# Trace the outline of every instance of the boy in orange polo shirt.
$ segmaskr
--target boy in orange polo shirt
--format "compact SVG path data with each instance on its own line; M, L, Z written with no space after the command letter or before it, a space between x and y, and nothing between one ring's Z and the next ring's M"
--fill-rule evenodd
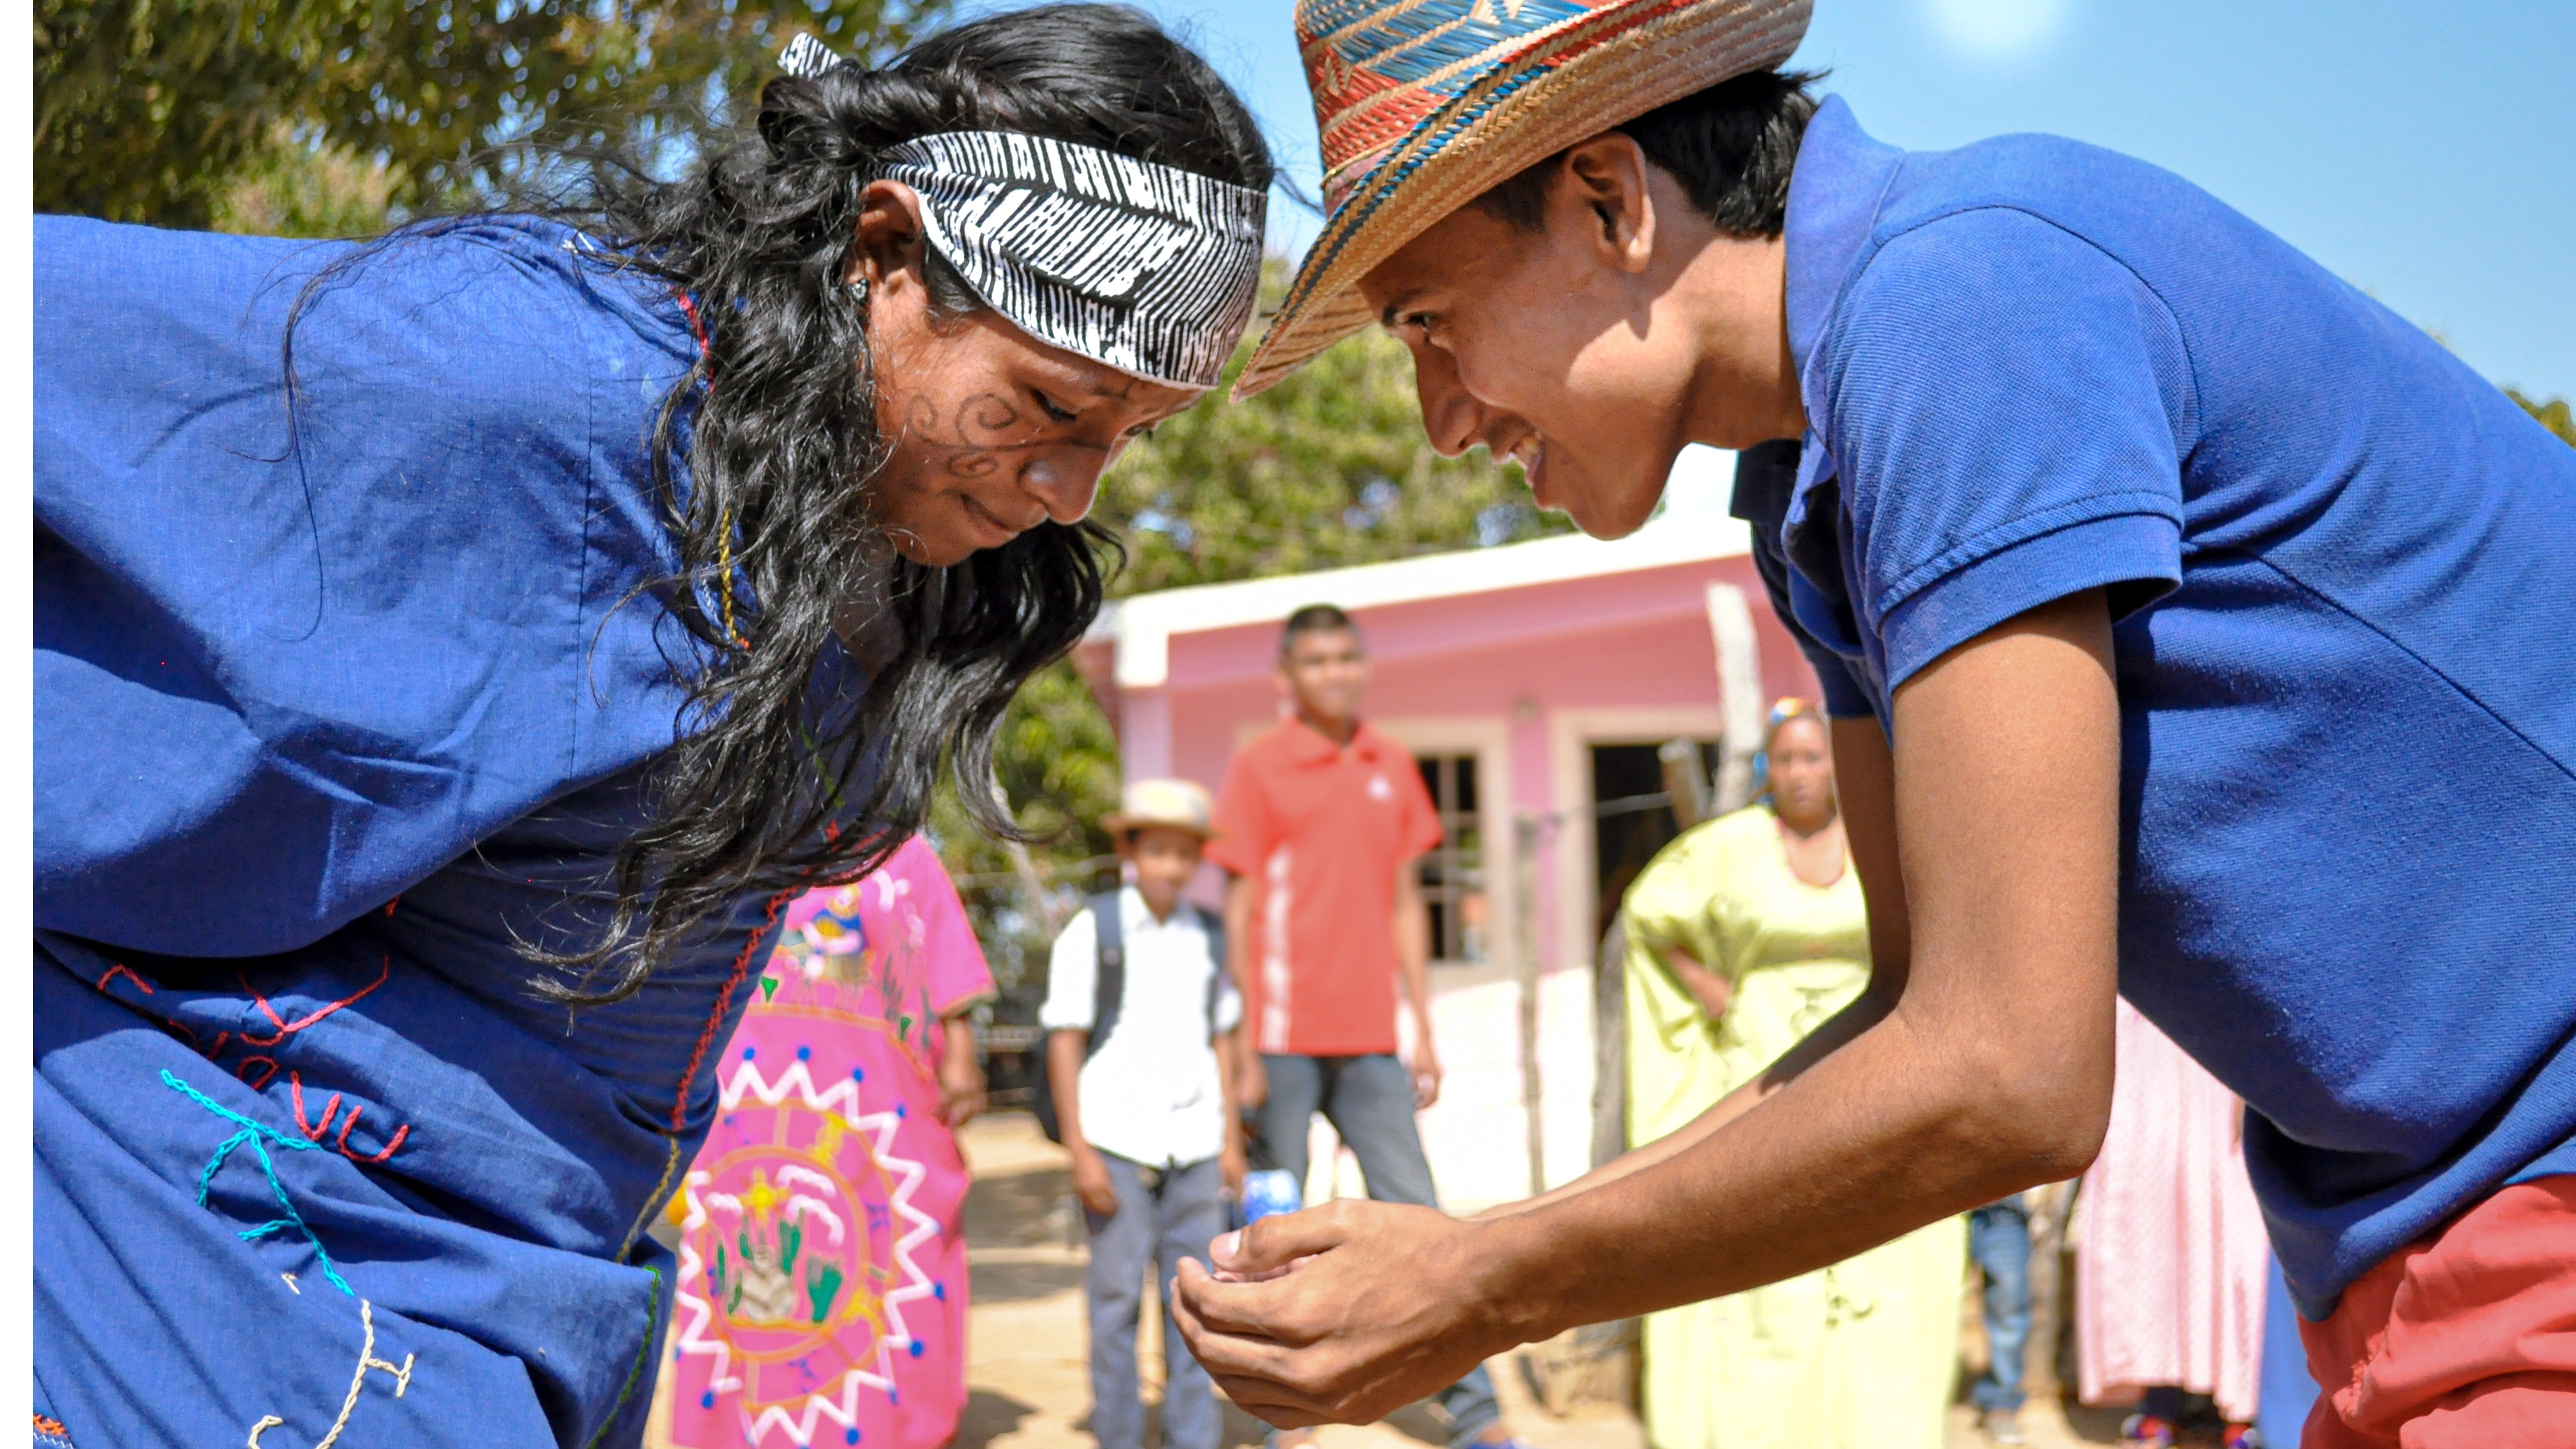
M1237 1099L1261 1112L1263 1132L1277 1165L1304 1182L1310 1119L1321 1110L1359 1160L1369 1195L1381 1201L1438 1206L1413 1114L1436 1099L1441 1077L1426 1000L1429 923L1414 862L1443 839L1435 808L1407 749L1357 719L1369 672L1363 642L1350 616L1333 605L1311 605L1295 612L1283 628L1279 672L1295 713L1234 756L1220 791L1210 857L1232 873L1225 902L1231 971L1247 1004ZM1440 1394L1454 1446L1513 1444L1481 1366ZM1411 1072L1399 1059L1395 1010L1399 985L1418 1023ZM1281 1444L1304 1442L1300 1433L1278 1436Z

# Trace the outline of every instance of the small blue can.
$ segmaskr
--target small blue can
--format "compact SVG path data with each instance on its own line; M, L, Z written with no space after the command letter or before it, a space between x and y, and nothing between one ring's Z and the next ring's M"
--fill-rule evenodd
M1282 1169L1252 1171L1245 1176L1238 1211L1239 1225L1247 1225L1264 1217L1297 1211L1301 1205L1301 1186L1294 1174Z

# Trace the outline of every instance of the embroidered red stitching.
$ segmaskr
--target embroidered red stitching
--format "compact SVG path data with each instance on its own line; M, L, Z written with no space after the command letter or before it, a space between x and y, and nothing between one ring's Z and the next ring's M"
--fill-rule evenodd
M280 1030L272 1037L262 1039L246 1031L242 1034L245 1042L263 1047L276 1045L289 1035L304 1030L331 1014L362 999L383 985L389 977L391 954L386 951L380 964L379 975L374 981L347 997L335 1000L290 1023L281 1018L265 995L251 987L245 974L237 968L236 977L243 990L251 996L260 1009Z
M342 1095L336 1091L332 1094L318 1123L308 1124L305 1120L303 1098L299 1072L289 1072L292 1113L300 1132L310 1141L319 1141L323 1133L327 1131L342 1102Z
M344 998L329 1003L290 1023L281 1018L266 996L251 988L245 975L237 969L237 981L279 1030L265 1039L245 1030L238 1039L246 1045L274 1046L339 1009L365 997L390 979L390 952L386 953L375 981ZM347 1138L363 1108L351 1103L334 1143L342 1155L355 1162L383 1164L407 1142L411 1124L400 1124L382 1149L372 1153L351 1149ZM336 1091L330 1097L318 1122L307 1122L299 1073L289 1072L291 1105L297 1126L309 1141L320 1142L339 1112L344 1096ZM162 1017L160 1023L166 1032L212 1062L235 1037L231 1031L219 1032L210 1047L202 1042L195 1029L177 1018ZM252 1054L235 1065L235 1077L254 1091L264 1091L281 1069L277 1061L266 1054ZM156 988L127 965L113 963L93 985L104 994L115 996L106 989L111 980L122 974L147 995L158 995ZM389 916L399 899L385 907ZM254 1068L260 1071L256 1081L252 1080Z
M704 1060L731 1000L748 975L752 956L775 925L783 908L798 892L792 888L773 895L768 904L763 924L748 938L733 964L724 988L719 994L676 1088L674 1105L670 1120L670 1130L675 1133L682 1131L689 1090Z
M373 1154L354 1152L348 1147L348 1137L362 1110L362 1105L353 1103L336 1139L337 1150L353 1161L361 1161L381 1164L389 1159L406 1141L410 1128L408 1123L400 1125L382 1150Z
M364 1109L361 1103L349 1103L347 1115L341 1118L335 1145L341 1154L353 1161L380 1164L386 1162L407 1140L411 1124L401 1124L382 1149L373 1153L354 1150L348 1146L349 1134ZM297 1128L308 1140L318 1142L329 1129L343 1102L343 1094L335 1091L327 1101L318 1122L307 1122L299 1072L289 1071L291 1107Z

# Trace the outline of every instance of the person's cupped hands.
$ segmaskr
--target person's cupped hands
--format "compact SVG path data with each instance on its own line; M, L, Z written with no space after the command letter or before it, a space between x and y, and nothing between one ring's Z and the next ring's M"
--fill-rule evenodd
M1429 1208L1344 1199L1298 1213L1266 1218L1211 1243L1213 1270L1185 1259L1179 1271L1172 1311L1188 1345L1220 1388L1245 1410L1281 1429L1375 1421L1454 1382L1485 1359L1519 1343L1482 1300L1473 1241L1483 1228Z

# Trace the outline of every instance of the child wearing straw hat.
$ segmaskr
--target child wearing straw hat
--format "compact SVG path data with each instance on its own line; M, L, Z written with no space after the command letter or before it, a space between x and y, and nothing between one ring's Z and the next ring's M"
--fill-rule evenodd
M1918 155L1872 140L1848 107L1780 69L1804 30L1806 0L1305 0L1297 24L1321 126L1331 215L1237 389L1252 392L1372 320L1408 344L1433 443L1519 457L1537 498L1601 537L1636 528L1687 443L1742 449L1736 501L1777 606L1821 676L1852 851L1870 903L1875 981L1854 1005L1694 1124L1549 1196L1471 1224L1385 1204L1337 1203L1219 1240L1177 1294L1191 1344L1235 1398L1279 1424L1368 1417L1517 1342L1778 1280L2085 1165L2103 1137L2117 991L2245 1101L2245 1151L2322 1393L2307 1448L2560 1444L2576 1414L2576 799L2576 456L2423 334L2181 178L2091 147L2030 135Z
M1143 1434L1136 1343L1145 1274L1166 1290L1182 1257L1225 1228L1227 1196L1239 1192L1246 1169L1241 1124L1233 1105L1235 1031L1243 1009L1226 968L1221 925L1182 896L1212 836L1212 801L1205 788L1184 779L1144 779L1125 786L1120 809L1102 818L1131 881L1069 920L1053 946L1047 997L1041 1008L1056 1133L1068 1150L1089 1233L1090 1261L1086 1272L1094 1435L1102 1449L1141 1449ZM1206 1372L1182 1348L1167 1316L1167 1377L1161 1421L1165 1449L1216 1449L1222 1424Z

